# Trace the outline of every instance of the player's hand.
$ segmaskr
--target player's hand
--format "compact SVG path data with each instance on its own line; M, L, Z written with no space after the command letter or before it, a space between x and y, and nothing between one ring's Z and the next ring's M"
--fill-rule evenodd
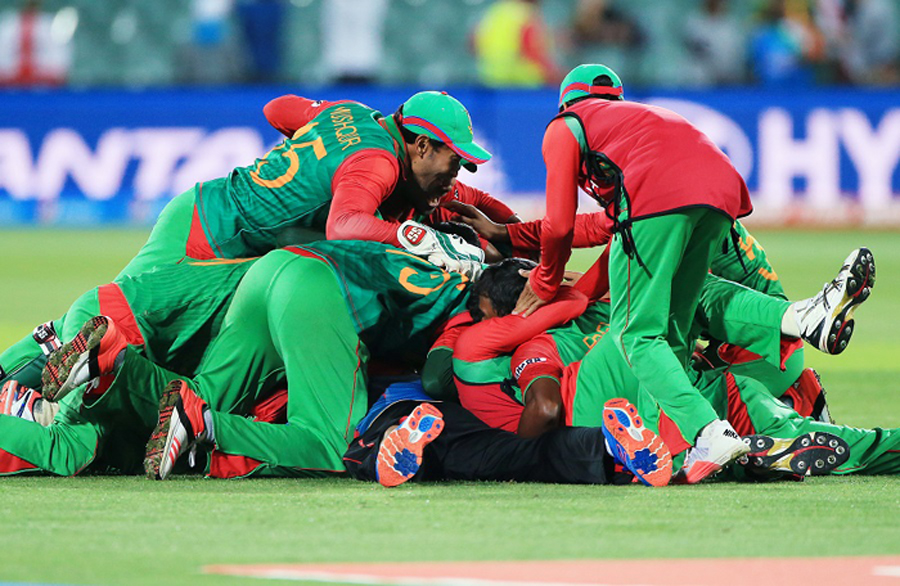
M532 287L529 279L526 283L520 295L516 306L512 314L526 317L532 313L547 302L537 296ZM531 272L526 270L519 270L521 276L528 278Z
M475 280L479 276L483 269L484 252L479 248L469 244L458 236L437 231L418 223L409 220L398 226L397 237L400 244L404 249L448 271L463 274L471 280Z
M505 225L496 223L491 220L480 210L477 207L457 201L450 201L442 204L442 206L459 216L454 219L462 222L472 227L484 238L490 241L509 241L508 231Z

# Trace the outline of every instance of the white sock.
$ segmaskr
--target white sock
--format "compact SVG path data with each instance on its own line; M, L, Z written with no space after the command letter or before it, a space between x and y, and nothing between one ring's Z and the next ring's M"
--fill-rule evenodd
M781 330L782 334L793 337L798 338L801 336L800 326L797 316L797 311L795 307L797 302L790 304L783 315L781 325Z

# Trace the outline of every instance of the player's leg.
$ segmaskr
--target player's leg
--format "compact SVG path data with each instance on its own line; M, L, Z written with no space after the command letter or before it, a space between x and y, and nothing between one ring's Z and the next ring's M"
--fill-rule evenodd
M774 398L754 380L736 377L735 383L739 391L739 397L755 433L781 438L795 438L810 434L831 434L846 442L849 452L845 460L842 453L833 454L840 463L830 473L835 474L900 474L900 430L879 428L867 429L838 425L817 421L809 417L803 417Z
M603 425L604 409L609 401L623 399L635 406L645 428L661 439L666 449L655 455L655 459L671 471L667 461L670 454L675 464L680 466L683 460L683 453L690 448L690 444L684 440L682 432L674 421L664 414L656 400L640 383L617 349L615 339L603 336L581 362L569 366L569 376L574 380L574 384L569 383L563 391L563 399L566 409L567 424L582 427L598 427ZM654 454L658 447L654 443Z
M111 433L119 432L119 443L124 437L132 443L130 454L123 458L112 457L112 461L120 461L116 468L133 474L137 469L122 470L122 461L134 461L139 465L140 461L133 456L143 454L143 445L157 419L159 395L154 389L163 389L176 375L150 362L138 354L132 346L124 351L120 367L100 394L76 392L68 395L58 404L59 411L51 425L46 426L17 417L0 415L0 474L10 474L29 471L40 471L67 476L79 473L107 451L121 456L129 450L119 445L108 445L107 440Z
M101 431L96 425L85 420L74 422L58 422L50 426L43 426L38 423L10 416L0 415L0 475L8 475L26 472L44 472L64 476L75 475L89 465L94 459L100 444Z
M703 285L697 317L711 341L707 348L699 358L702 365L754 378L766 385L774 396L781 396L798 378L803 368L803 345L799 338L788 337L783 335L781 326L785 313L791 311L792 304L779 298L761 293L720 277L709 275Z
M658 399L662 408L677 422L687 442L693 444L700 430L716 419L714 411L690 384L683 368L688 357L687 338L702 283L709 266L708 261L714 243L719 243L728 226L728 220L721 216L710 216L710 226L701 226L707 231L706 242L695 242L694 233L699 231L698 214L712 213L705 210L691 210L685 213L669 214L637 221L632 228L636 251L633 259L624 252L621 235L616 235L610 250L610 269L611 322L609 336L614 337L623 356L640 382ZM686 319L680 314L689 310L691 315ZM646 267L641 267L637 259L638 254Z
M125 358L111 385L100 395L84 395L79 392L69 394L59 405L59 410L52 424L47 426L18 417L0 415L0 475L34 471L67 476L75 475L90 465L106 450L120 455L126 451L122 446L107 446L106 441L111 432L120 431L120 438L129 436L134 448L142 451L143 443L155 423L159 398L148 389L160 389L176 375L154 365L129 348L125 353ZM137 469L125 470L119 465L120 470L134 473ZM124 460L135 460L133 456Z
M602 431L598 428L567 428L549 432L537 438L528 439L488 426L462 407L451 403L435 403L435 407L441 412L444 425L442 432L424 447L422 462L414 478L418 480L481 480L541 482L579 484L607 484L613 475L614 459L606 453ZM352 477L367 481L378 481L377 468L379 449L386 434L419 405L417 401L402 401L387 408L360 437L351 443L344 457L345 466Z
M192 386L210 409L212 426L196 419L191 423L195 430L211 426L217 452L243 457L248 464L247 473L281 475L288 473L312 475L343 470L340 458L366 408L365 375L366 349L357 335L334 272L322 261L276 250L259 261L245 276L228 311L222 330L208 353ZM287 425L251 421L243 416L256 400L288 381ZM182 404L195 404L191 389L179 392ZM169 454L160 447L155 466L166 468L161 460ZM160 422L167 431L178 423L177 418Z

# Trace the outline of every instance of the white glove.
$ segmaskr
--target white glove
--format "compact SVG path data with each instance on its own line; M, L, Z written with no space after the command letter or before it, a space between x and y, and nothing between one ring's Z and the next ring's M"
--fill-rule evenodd
M479 248L468 243L458 236L441 232L413 221L406 221L398 228L397 236L404 249L450 272L455 272L466 276L471 280L476 279L481 273L483 269L484 252Z

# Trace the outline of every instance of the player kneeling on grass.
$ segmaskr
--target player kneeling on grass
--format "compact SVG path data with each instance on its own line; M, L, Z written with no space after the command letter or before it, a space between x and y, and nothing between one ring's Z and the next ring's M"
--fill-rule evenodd
M559 298L526 318L510 314L524 279L518 272L531 264L515 259L487 269L475 285L469 306L474 316L489 318L463 332L454 348L454 371L462 403L490 425L533 436L564 425L598 425L605 401L623 396L638 407L646 425L659 432L672 451L679 454L686 447L670 421L624 366L607 332L609 320L608 304L594 301L581 316L575 291L564 289ZM897 462L891 462L891 451L898 440L896 433L836 426L802 417L774 398L767 389L752 379L716 372L687 372L694 385L723 419L728 419L745 435L768 434L791 439L787 442L773 441L760 451L760 443L751 439L757 457L766 452L763 464L792 472L814 473L860 471L871 473L895 473ZM732 331L750 335L771 330L778 334L783 315L792 304L714 277L712 291L701 297L706 305L700 307L713 318L709 324L725 331L729 318L715 315L716 307L735 312L741 326ZM688 474L693 466L714 460L702 445L687 454L684 477L689 482L696 482L699 476ZM738 395L747 397L748 408L734 414L729 409ZM751 309L758 311L755 327ZM710 474L712 466L703 466L702 471ZM824 448L808 451L806 443L820 448ZM737 340L752 347L752 340Z

